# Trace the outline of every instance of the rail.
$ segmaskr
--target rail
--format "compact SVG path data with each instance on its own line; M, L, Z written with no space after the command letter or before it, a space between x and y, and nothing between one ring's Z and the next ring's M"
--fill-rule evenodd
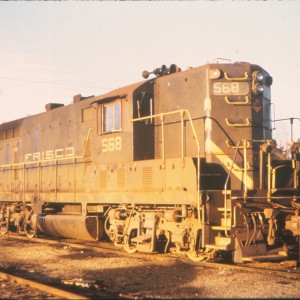
M0 272L0 278L14 282L25 286L29 286L34 289L39 290L42 292L47 293L53 295L62 299L91 299L91 298L64 290L48 285L44 284L31 280L14 275L3 272Z
M200 144L196 132L194 124L189 111L185 109L178 110L164 113L163 113L142 117L132 119L131 122L135 122L148 120L152 120L156 118L159 118L161 122L162 147L162 160L163 168L165 168L165 131L164 127L165 125L164 121L166 116L171 115L180 114L181 130L181 158L183 166L184 166L185 153L184 148L185 150L184 129L185 115L187 115L187 118L190 123L193 135L197 148L197 207L199 216L198 219L200 224Z

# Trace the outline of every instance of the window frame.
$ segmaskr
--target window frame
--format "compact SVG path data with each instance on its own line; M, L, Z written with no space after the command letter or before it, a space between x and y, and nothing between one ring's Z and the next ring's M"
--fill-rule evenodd
M122 130L122 98L121 100L120 98L115 100L107 102L101 104L101 122L100 126L101 130L101 134L107 134L117 132L121 132ZM112 108L110 114L111 112L111 116L108 116L108 118L109 122L106 122L107 118L105 115L105 108ZM115 109L116 105L119 105L119 112ZM108 127L110 128L105 128Z

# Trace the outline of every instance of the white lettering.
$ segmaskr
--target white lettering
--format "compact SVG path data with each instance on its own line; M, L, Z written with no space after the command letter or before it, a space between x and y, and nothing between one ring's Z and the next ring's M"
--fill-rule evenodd
M118 136L114 138L113 137L109 138L102 139L102 151L103 153L107 152L120 151L122 148L122 138L119 136Z
M50 150L46 151L46 159L53 159L54 157L53 150Z
M64 149L56 149L55 152L55 158L60 158L64 157Z
M25 162L34 161L47 160L56 159L60 159L66 157L72 157L75 155L75 151L74 147L70 147L66 148L62 148L51 150L44 151L31 153L26 153L24 156L24 160Z
M30 153L26 154L25 153L25 157L24 161L27 162L25 161L30 161L32 156L32 154Z
M214 82L213 85L213 94L216 95L247 95L249 92L249 83L247 82Z
M222 90L222 86L220 85L223 83L219 82L215 82L217 83L214 83L213 88L213 93L216 94L221 94Z
M37 161L40 160L40 152L37 152L33 153L33 161Z
M74 147L69 147L65 149L65 156L68 157L72 157L76 154L75 153Z

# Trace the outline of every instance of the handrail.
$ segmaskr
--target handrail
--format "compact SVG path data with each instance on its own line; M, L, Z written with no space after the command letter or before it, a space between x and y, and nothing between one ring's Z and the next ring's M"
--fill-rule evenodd
M227 104L238 105L247 105L249 102L249 96L247 96L245 97L245 101L231 101L226 95L224 99L225 100Z
M246 80L248 77L249 76L247 72L244 73L245 76L243 77L234 77L236 78L232 77L229 77L227 72L224 72L224 76L227 80L238 81Z
M160 119L162 123L162 146L163 154L162 152L163 165L164 163L165 158L164 133L164 120L165 116L169 115L180 114L181 118L182 127L181 128L183 128L184 115L186 114L191 126L192 132L196 143L197 149L197 207L199 216L198 219L200 224L200 145L192 119L190 113L187 109L181 109L179 110L156 114L139 118L137 118L131 119L131 122L143 121L144 120L156 118L160 118ZM183 141L184 143L183 134L183 129L182 130L181 131L182 139L181 137L182 143L182 147L181 151L182 161L184 160L184 153Z
M232 144L231 143L229 140L226 140L226 144L229 148L233 148L234 149L238 148L238 146L235 146ZM249 148L251 145L249 141L250 140L245 140L243 141L244 145L243 147L245 148Z
M225 225L225 236L227 237L229 236L227 232L227 187L233 168L237 155L241 141L239 141L236 147L235 153L234 156L229 173L228 173L224 186L224 207Z
M229 121L229 118L225 118L225 121L228 126L235 127L246 127L250 125L250 120L247 116L247 118L245 118L245 122L243 123L234 123Z

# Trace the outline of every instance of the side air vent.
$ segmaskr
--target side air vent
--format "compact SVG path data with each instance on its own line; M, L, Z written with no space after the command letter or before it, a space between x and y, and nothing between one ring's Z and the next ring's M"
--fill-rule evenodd
M153 175L153 171L152 167L144 167L142 170L142 185L144 189L148 189L152 188Z
M126 176L125 169L121 169L117 170L117 185L118 189L125 189L126 185Z
M8 140L13 139L20 138L22 133L22 122L20 121L12 121L14 122L5 123L0 126L0 141Z
M107 186L108 180L107 171L100 171L100 181L99 179L100 190L107 190Z

